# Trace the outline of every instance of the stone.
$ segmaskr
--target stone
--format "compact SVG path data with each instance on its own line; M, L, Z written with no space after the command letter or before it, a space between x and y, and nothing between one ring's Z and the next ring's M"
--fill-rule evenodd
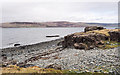
M18 64L17 65L17 66L27 68L28 67L32 67L36 65L31 64L27 64L22 62Z
M87 45L83 43L75 43L74 46L75 49L88 49Z
M52 68L57 70L61 70L61 68L62 70L61 65L55 64L51 64L45 67L46 68Z
M106 28L99 26L89 26L85 28L84 31L85 32L95 30L101 30Z
M7 56L3 56L2 59L2 61L6 61L7 60Z
M7 67L7 65L6 64L2 64L2 67Z
M63 41L61 41L57 43L57 47L58 46L62 45Z
M104 45L104 42L102 41L96 41L96 44L99 45Z

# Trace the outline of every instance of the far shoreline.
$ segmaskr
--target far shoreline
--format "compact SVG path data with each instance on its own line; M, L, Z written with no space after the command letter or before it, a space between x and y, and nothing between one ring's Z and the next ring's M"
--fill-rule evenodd
M80 27L0 27L1 28L82 28ZM119 26L102 26L105 27L110 27L119 28ZM81 26L84 27L88 27L86 26Z

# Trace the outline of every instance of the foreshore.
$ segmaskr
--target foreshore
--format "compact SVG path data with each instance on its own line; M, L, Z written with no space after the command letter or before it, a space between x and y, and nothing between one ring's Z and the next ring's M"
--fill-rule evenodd
M54 40L47 42L40 43L36 44L23 46L19 47L9 48L2 49L2 54L6 55L7 56L7 60L6 60L2 63L11 64L12 64L24 62L24 64L18 66L28 67L31 66L36 66L44 68L49 65L52 64L57 64L61 65L61 68L64 69L78 69L84 72L86 71L91 72L98 71L102 71L102 69L110 69L114 68L118 65L120 61L118 55L118 48L108 49L104 50L100 49L95 48L97 49L87 50L81 50L68 48L61 50L59 49L57 52L56 48L58 47L57 44L59 42L64 39L63 38L55 40ZM25 60L29 59L33 57L36 58L38 55L40 58L34 61L31 60L26 63L25 64ZM102 67L101 70L97 69L101 67ZM45 55L43 54L48 53ZM27 65L28 64L30 65ZM7 68L7 65L6 66Z
M6 48L2 49L2 66L4 67L8 67L10 65L18 65L16 66L27 68L27 67L36 66L42 68L46 68L50 65L57 65L58 68L59 66L61 70L73 70L77 69L76 73L77 72L98 72L107 73L111 72L112 73L117 69L115 68L120 66L119 53L119 47L107 49L101 49L96 47L92 49L88 50L83 49L67 48L63 48L61 44L59 46L58 43L65 39L61 38L59 39L58 39L46 42L39 43L31 45L27 45L18 47ZM56 69L56 67L54 67L52 68Z

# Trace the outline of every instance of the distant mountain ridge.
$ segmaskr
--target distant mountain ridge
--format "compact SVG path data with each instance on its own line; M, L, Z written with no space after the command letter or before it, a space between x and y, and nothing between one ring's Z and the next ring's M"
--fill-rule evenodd
M56 21L54 22L15 22L3 23L2 22L1 27L6 28L23 28L36 27L80 27L93 26L116 26L119 24L115 23L91 23L79 22L75 22L61 21Z

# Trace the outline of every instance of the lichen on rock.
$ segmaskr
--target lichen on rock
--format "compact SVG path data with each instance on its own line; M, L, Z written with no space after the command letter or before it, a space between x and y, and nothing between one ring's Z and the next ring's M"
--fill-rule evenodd
M94 26L90 27L86 27L85 29L85 32L79 32L72 34L68 35L64 37L64 41L62 42L62 46L65 48L72 47L78 49L88 49L86 50L92 49L96 47L99 47L99 45L104 45L104 42L102 42L107 40L111 41L115 41L119 42L120 40L119 36L120 38L120 31L119 33L120 30L118 29L106 29L102 27L95 27L97 26L93 27Z

